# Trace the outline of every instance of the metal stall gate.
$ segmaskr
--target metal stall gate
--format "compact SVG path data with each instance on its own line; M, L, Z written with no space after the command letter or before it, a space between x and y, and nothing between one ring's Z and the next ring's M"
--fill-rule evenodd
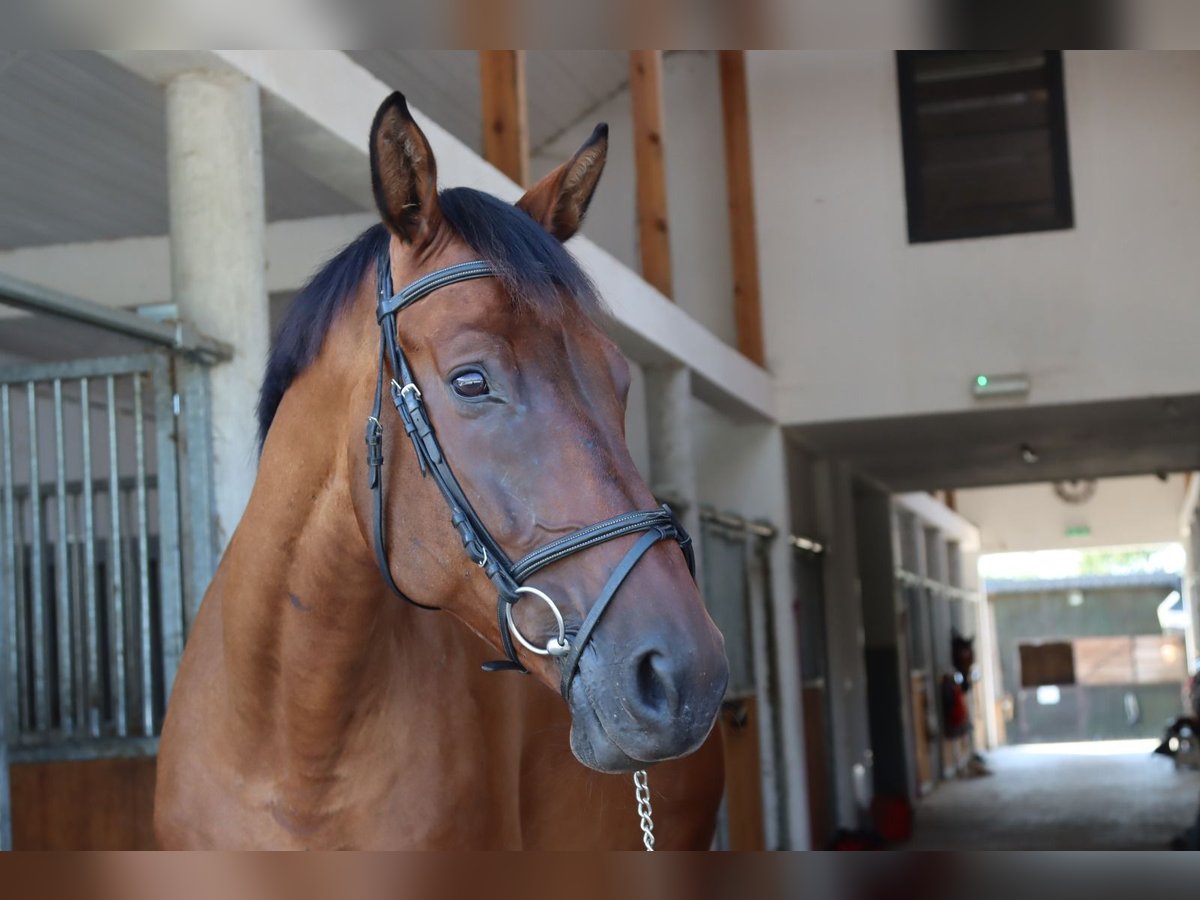
M701 511L701 550L706 600L715 623L723 633L731 676L720 718L726 758L726 792L719 823L717 845L725 850L757 850L780 847L783 810L776 767L782 756L776 713L777 693L768 547L777 532L768 524L747 521L738 516Z
M794 587L793 604L800 658L807 799L811 847L815 849L826 848L835 833L837 804L832 734L825 579L825 548L819 541L791 534L787 539L792 549L792 570Z
M92 793L92 784L71 767L147 759L136 776L142 795L151 790L157 739L191 615L212 570L214 549L209 478L207 370L194 351L207 342L184 339L179 329L0 278L0 302L57 315L171 349L136 354L0 367L0 699L3 714L0 747L0 847L12 847L15 832L29 834L34 818L52 842L85 844L115 823L97 820L91 834L67 835L54 821L56 806L80 811L112 800L103 796L69 797L71 791ZM41 845L42 838L25 837L25 845ZM128 785L116 785L109 793L129 792Z
M96 755L110 748L122 753L156 735L183 645L183 621L177 479L174 446L174 392L166 358L153 355L49 364L0 371L0 441L3 445L3 577L9 646L6 663L9 752L14 761L83 752Z

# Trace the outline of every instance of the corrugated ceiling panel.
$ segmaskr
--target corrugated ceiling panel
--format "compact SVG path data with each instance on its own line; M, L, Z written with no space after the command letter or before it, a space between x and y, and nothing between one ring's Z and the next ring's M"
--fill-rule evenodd
M52 52L7 51L0 58L0 248L164 234L168 229L163 91L96 53L84 51ZM286 147L264 146L268 219L275 220L354 211L356 206L286 162Z

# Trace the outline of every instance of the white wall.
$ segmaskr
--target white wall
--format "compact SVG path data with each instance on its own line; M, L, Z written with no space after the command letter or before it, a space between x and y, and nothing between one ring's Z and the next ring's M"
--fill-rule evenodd
M768 366L777 376L779 412L785 423L969 409L973 404L968 388L975 372L1026 372L1032 377L1032 405L1200 391L1193 344L1200 320L1200 53L1066 52L1065 83L1076 227L1068 231L908 245L894 54L887 52L808 52L753 52L748 62Z
M682 51L665 54L663 72L665 166L668 186L668 213L675 301L695 319L731 346L736 343L724 154L719 74L714 51ZM601 120L609 123L610 142L605 171L587 217L584 234L631 269L640 271L636 222L636 189L630 95L624 88L541 149L531 159L531 179L537 179L571 157Z
M1183 507L1186 488L1184 475L1171 475L1165 482L1153 476L1100 479L1092 500L1078 505L1065 502L1056 495L1051 484L1041 483L992 488L961 490L956 493L958 511L980 529L983 552L1031 551L1075 547L1093 547L1175 542L1180 540L1180 512ZM1066 537L1066 529L1081 526L1091 528L1091 534L1081 537Z

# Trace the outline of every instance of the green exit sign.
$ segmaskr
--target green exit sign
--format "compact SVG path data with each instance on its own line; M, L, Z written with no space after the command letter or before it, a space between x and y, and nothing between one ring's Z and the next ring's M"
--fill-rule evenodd
M1078 538L1090 536L1092 532L1090 527L1086 525L1067 526L1065 532L1065 536L1069 538Z

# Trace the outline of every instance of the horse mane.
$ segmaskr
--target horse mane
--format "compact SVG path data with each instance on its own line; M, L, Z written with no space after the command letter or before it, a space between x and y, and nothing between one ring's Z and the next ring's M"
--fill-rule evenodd
M481 258L492 264L516 309L560 303L565 293L591 314L600 310L602 305L592 283L562 243L520 209L489 194L469 188L452 188L440 192L439 203L444 222ZM328 261L295 296L273 340L259 396L257 412L259 444L261 448L283 396L293 381L313 363L334 321L349 304L380 253L386 252L390 235L381 223L367 229Z

